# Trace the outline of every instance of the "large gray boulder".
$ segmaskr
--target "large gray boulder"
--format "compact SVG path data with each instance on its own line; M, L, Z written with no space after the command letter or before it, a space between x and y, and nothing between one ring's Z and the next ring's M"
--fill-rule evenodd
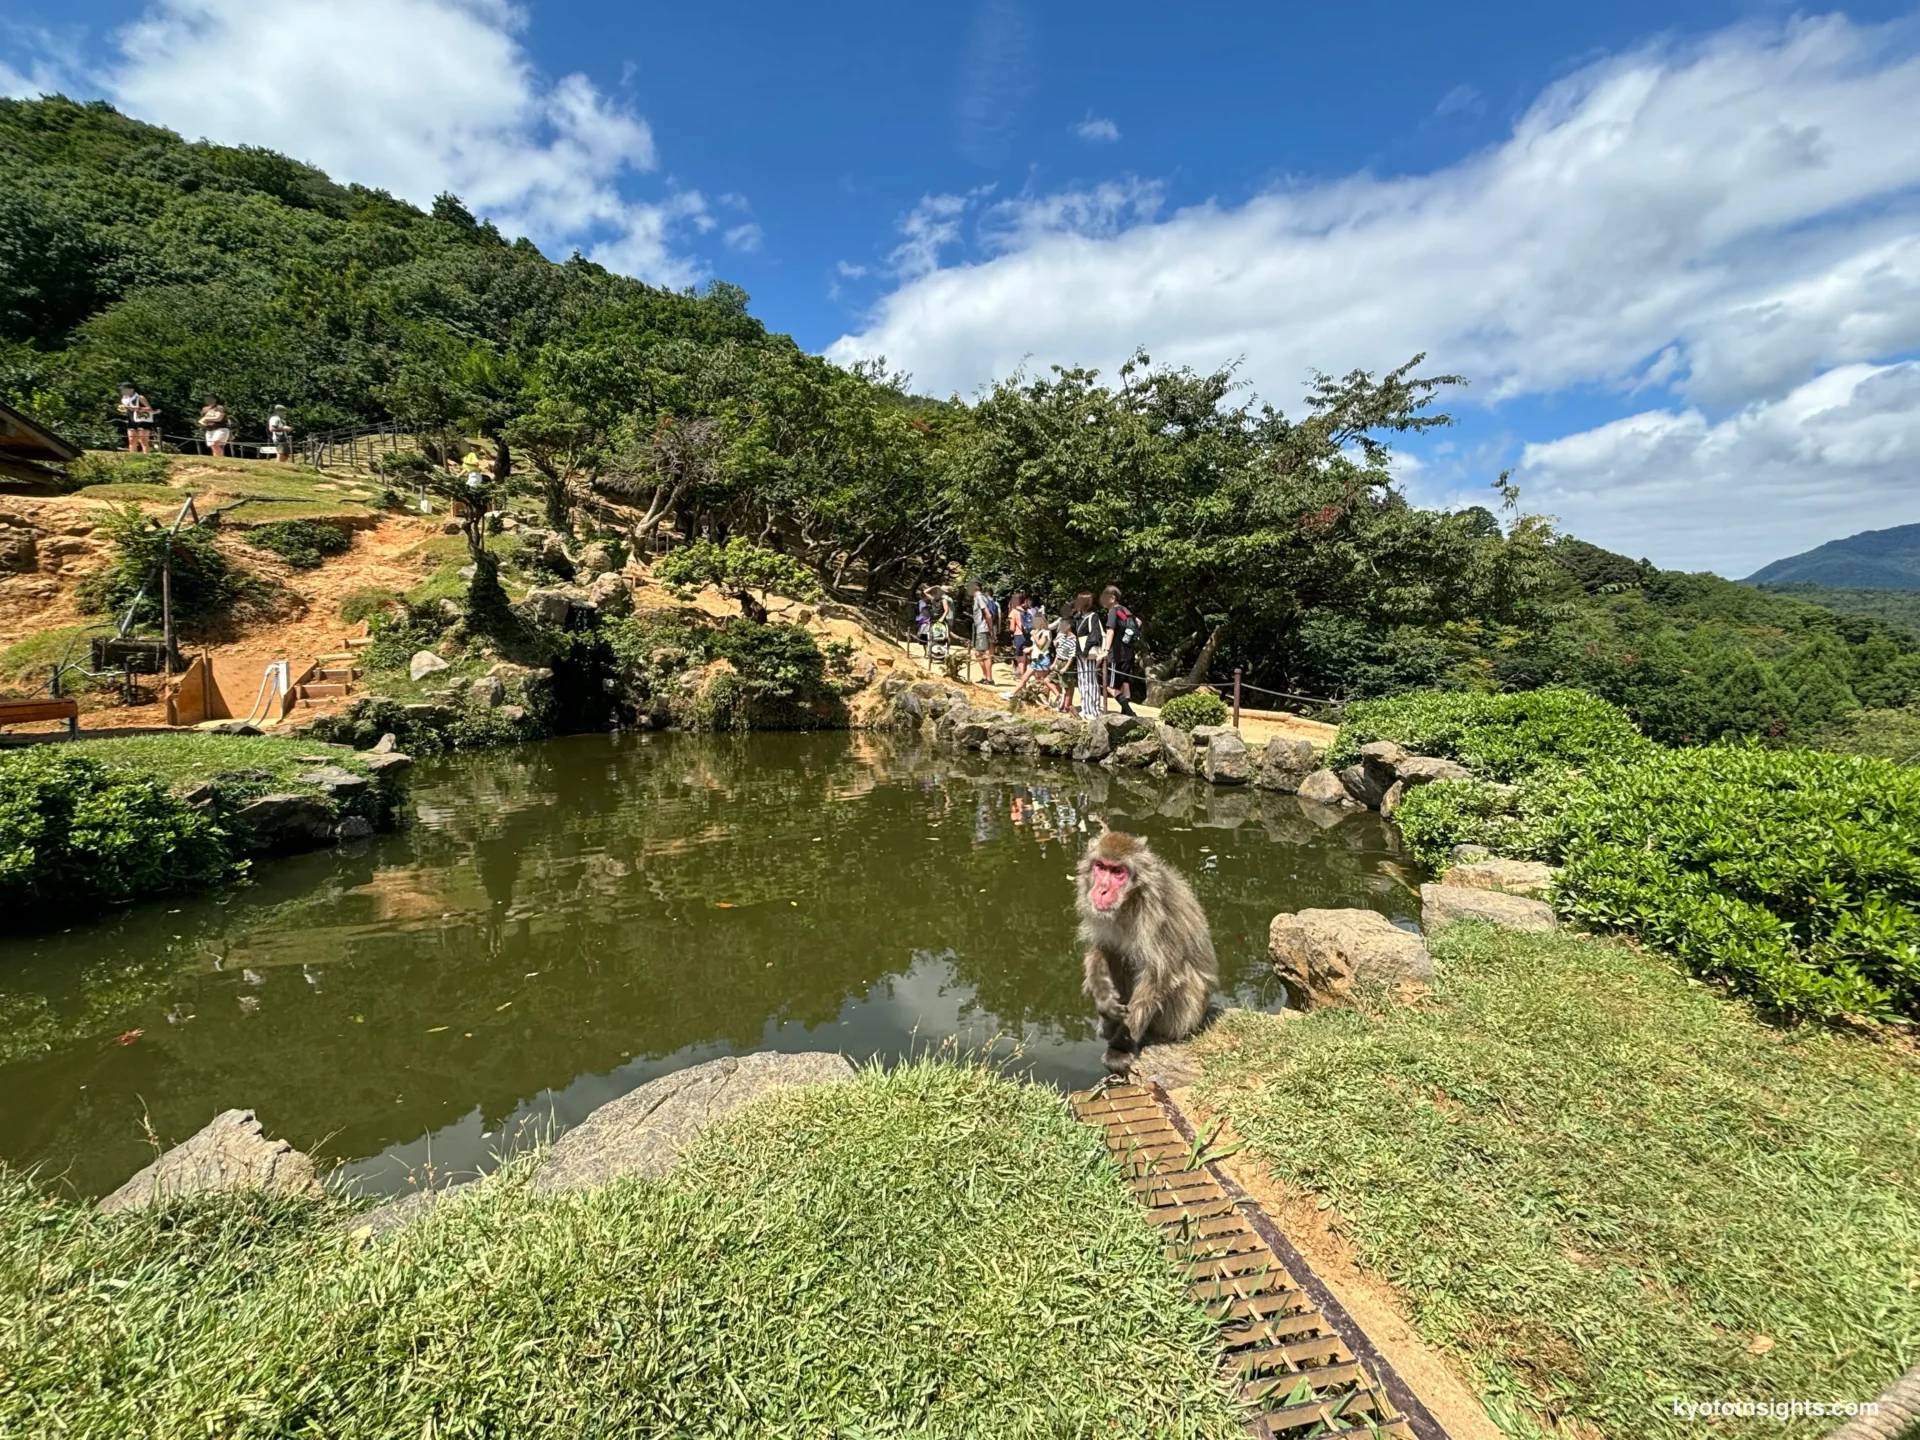
M1161 746L1157 736L1123 742L1111 752L1106 763L1117 768L1145 769L1161 759Z
M1340 776L1330 770L1321 769L1310 774L1300 783L1298 794L1300 798L1323 805L1352 808L1357 804L1349 794Z
M235 811L229 822L244 836L248 848L256 850L295 847L332 838L333 812L327 801L318 796L304 793L277 793L258 797Z
M612 571L616 568L610 547L601 542L592 542L583 547L576 558L576 570L589 576L598 576Z
M1314 746L1307 740L1273 737L1260 753L1251 781L1259 788L1285 793L1296 793L1305 779L1317 769L1318 762Z
M534 623L556 626L565 624L574 603L566 590L558 588L536 588L530 590L515 608L524 618Z
M370 788L371 782L368 777L336 764L328 764L316 769L300 773L295 778L299 783L315 787L332 799L342 799L364 793Z
M1110 729L1103 721L1090 719L1086 723L1086 729L1083 737L1073 750L1072 756L1075 760L1097 762L1103 760L1110 752L1112 746Z
M1278 974L1288 987L1295 1008L1351 1004L1355 983L1378 983L1399 986L1429 984L1434 974L1433 962L1421 937L1400 929L1378 912L1356 909L1312 909L1276 915L1270 926L1269 953Z
M1363 761L1349 766L1338 772L1338 778L1348 797L1357 805L1377 809L1392 783L1390 776L1384 778L1379 768Z
M429 650L422 649L414 653L409 662L409 676L411 680L417 682L432 674L447 670L450 664L444 658Z
M657 1175L672 1167L682 1150L715 1121L771 1091L803 1085L846 1082L854 1078L853 1066L839 1053L810 1052L796 1054L756 1053L712 1061L657 1079L597 1109L556 1143L534 1180L537 1189L558 1190L598 1186L627 1175Z
M1550 906L1539 900L1497 891L1439 884L1426 884L1421 887L1422 922L1429 935L1462 921L1480 921L1507 929L1530 932L1547 932L1556 929L1556 918Z
M1192 775L1195 770L1195 746L1189 734L1163 722L1156 722L1154 729L1155 738L1159 741L1162 761L1171 773L1179 775Z
M1395 778L1408 787L1445 780L1458 781L1472 778L1468 768L1453 760L1409 755L1395 765Z
M1456 864L1445 872L1440 883L1445 886L1497 891L1541 899L1548 893L1556 873L1554 868L1542 862L1496 858L1488 858L1465 864Z
M1200 770L1206 780L1213 785L1245 785L1252 777L1252 761L1241 735L1230 729L1219 729L1208 737L1204 753L1200 757Z
M177 1198L253 1190L284 1195L321 1193L313 1161L286 1141L267 1139L253 1111L234 1109L221 1113L193 1137L168 1150L97 1204L100 1211L114 1214Z
M599 614L613 616L628 614L633 608L631 585L622 575L615 573L600 573L585 587L584 598Z

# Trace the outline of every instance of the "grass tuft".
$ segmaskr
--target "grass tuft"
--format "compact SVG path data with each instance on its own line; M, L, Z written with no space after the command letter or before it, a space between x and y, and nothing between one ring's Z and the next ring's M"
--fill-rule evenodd
M207 1201L114 1220L52 1201L18 1176L0 1173L0 1433L24 1436L194 1435L835 1436L1228 1436L1240 1433L1217 1373L1211 1326L1187 1300L1093 1134L1066 1117L1056 1094L947 1062L865 1072L853 1085L779 1094L724 1121L666 1178L553 1197L531 1190L524 1160L410 1228L360 1248L340 1202Z

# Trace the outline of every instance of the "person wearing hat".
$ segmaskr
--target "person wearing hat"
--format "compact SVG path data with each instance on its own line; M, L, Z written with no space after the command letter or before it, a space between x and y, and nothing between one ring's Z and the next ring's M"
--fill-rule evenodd
M131 382L122 384L120 398L116 407L121 414L127 427L128 449L129 453L152 453L152 427L157 411Z
M290 462L292 455L292 428L283 403L277 403L272 407L267 423L270 446L274 452L276 462Z

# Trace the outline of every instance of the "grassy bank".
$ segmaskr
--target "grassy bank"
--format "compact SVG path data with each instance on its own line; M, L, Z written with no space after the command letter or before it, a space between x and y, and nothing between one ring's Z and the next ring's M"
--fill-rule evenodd
M1674 963L1616 941L1452 928L1434 944L1443 969L1431 1006L1322 1011L1285 1020L1239 1011L1224 1020L1201 1095L1233 1117L1253 1162L1335 1204L1360 1252L1404 1293L1420 1331L1464 1361L1513 1435L1546 1417L1583 1421L1605 1436L1820 1435L1827 1423L1675 1418L1670 1398L1869 1399L1920 1356L1920 1065L1909 1051L1815 1028L1781 1032L1683 973Z
M221 883L243 875L249 854L279 844L279 837L247 827L236 818L248 803L268 794L299 794L321 799L335 824L356 816L375 829L388 824L397 795L391 780L379 780L358 794L334 796L301 776L329 763L366 775L366 763L343 751L318 756L313 741L217 735L177 734L36 745L0 752L0 910L5 928L24 928L90 906L118 904Z
M1226 1436L1239 1433L1217 1379L1210 1326L1188 1302L1093 1134L1065 1118L1057 1095L954 1065L920 1064L837 1088L781 1095L723 1122L668 1178L555 1197L532 1192L521 1164L410 1229L360 1247L336 1204L228 1201L115 1220L49 1200L16 1176L0 1177L0 1432L20 1436L221 1435L810 1436Z

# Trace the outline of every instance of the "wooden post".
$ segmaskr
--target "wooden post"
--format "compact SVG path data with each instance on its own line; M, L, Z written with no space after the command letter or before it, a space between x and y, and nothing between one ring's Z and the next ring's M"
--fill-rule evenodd
M1236 731L1240 728L1242 687L1242 668L1236 667L1233 674L1232 724Z
M163 621L164 676L170 681L173 673L174 631L171 607L171 548L170 540L163 548L161 575Z

